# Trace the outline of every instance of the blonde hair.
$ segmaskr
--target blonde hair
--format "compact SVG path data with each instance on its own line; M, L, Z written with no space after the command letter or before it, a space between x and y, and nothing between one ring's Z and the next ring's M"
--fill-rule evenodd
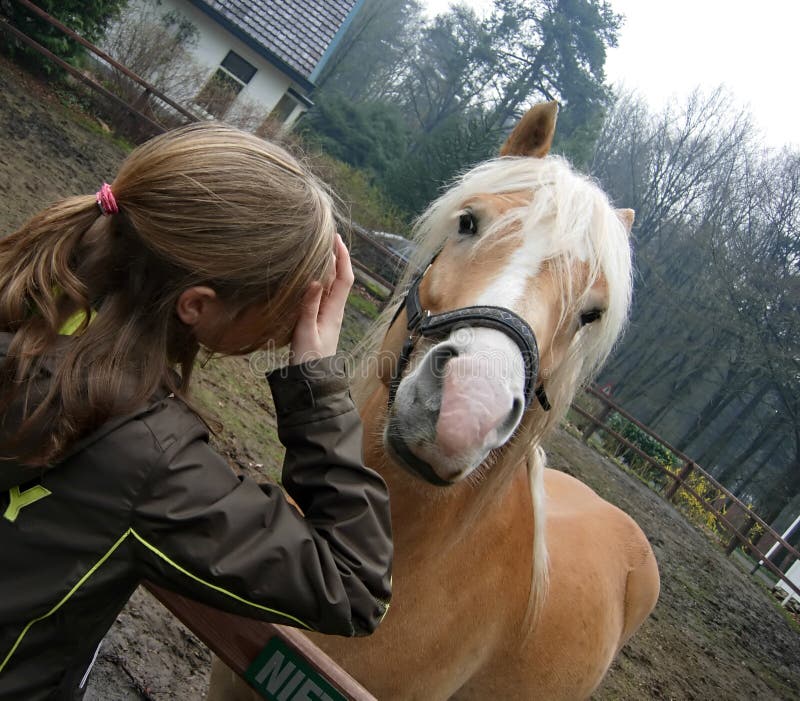
M269 305L264 336L285 325L311 281L325 278L332 264L336 214L329 192L300 161L275 144L221 123L204 123L184 127L155 138L134 150L125 160L111 186L120 213L103 217L92 194L54 203L0 242L0 330L14 333L5 362L0 367L0 411L6 411L22 392L29 396L45 356L56 356L56 368L45 397L32 412L24 411L20 432L6 447L20 444L20 436L49 420L47 435L37 451L23 451L21 456L31 463L53 461L78 439L112 416L137 408L160 388L185 396L199 344L177 316L174 307L182 291L193 285L210 285L234 318L255 304ZM59 342L59 330L66 319L81 309L87 320L76 335ZM256 350L257 342L239 352ZM180 365L180 378L171 368Z

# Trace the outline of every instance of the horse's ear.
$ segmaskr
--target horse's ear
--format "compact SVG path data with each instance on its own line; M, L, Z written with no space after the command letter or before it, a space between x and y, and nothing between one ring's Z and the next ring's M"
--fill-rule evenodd
M625 227L625 228L629 235L631 232L635 217L635 212L633 209L629 209L617 209L616 211L617 215Z
M558 106L556 101L537 104L528 111L514 129L500 150L500 156L528 156L540 158L546 156L550 149L555 131Z

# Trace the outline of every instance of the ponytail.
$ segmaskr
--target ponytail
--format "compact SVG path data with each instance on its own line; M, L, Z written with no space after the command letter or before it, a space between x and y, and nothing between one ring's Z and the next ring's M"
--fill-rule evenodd
M59 321L59 309L65 296L81 307L87 307L87 289L74 272L75 256L82 238L99 217L99 211L93 196L83 196L64 200L35 216L16 232L0 239L0 270L3 274L0 284L0 330L14 332L26 324L37 329L44 340L57 334Z
M74 264L77 250L85 234L98 218L98 209L92 197L75 197L58 203L32 218L17 231L0 240L0 330L14 334L0 370L0 411L5 415L20 393L24 392L21 424L15 437L4 436L4 447L14 448L41 418L41 413L28 416L27 406L35 401L32 395L34 388L28 378L39 375L41 358L51 350L56 340L66 309L88 309L87 288L75 273ZM42 457L52 451L42 446Z
M4 362L0 366L0 414L20 404L21 422L12 436L2 435L0 457L39 466L56 460L70 445L114 415L130 411L153 395L160 385L177 394L185 391L199 346L172 314L153 314L164 289L164 281L185 282L188 275L149 251L134 235L123 213L113 217L102 216L94 197L86 196L63 200L28 221L21 229L0 240L0 331L13 333ZM183 372L182 380L169 368L177 361ZM41 383L43 373L53 377ZM55 368L45 368L46 358Z

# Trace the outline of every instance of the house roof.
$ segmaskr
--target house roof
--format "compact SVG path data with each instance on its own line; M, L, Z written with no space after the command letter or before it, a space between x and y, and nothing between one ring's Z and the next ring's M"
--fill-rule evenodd
M210 14L216 14L231 31L250 40L278 59L279 67L286 68L310 84L314 77L314 72L340 29L359 0L192 0L194 4L211 10Z

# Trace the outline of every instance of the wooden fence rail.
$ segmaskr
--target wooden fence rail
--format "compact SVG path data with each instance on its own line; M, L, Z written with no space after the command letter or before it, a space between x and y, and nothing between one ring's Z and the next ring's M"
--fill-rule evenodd
M167 128L153 119L142 111L152 97L157 99L175 111L189 123L199 121L199 117L190 110L172 99L150 83L117 61L87 40L33 3L28 0L11 0L26 8L66 36L80 44L99 59L143 89L136 101L132 104L110 91L88 76L60 58L12 25L6 20L2 20L3 30L15 37L56 64L71 75L116 105L121 107L147 127L147 132L151 135L164 132Z
M103 96L112 103L122 108L139 120L154 134L162 133L165 129L160 125L121 98L116 95L97 82L51 52L10 24L6 19L0 18L0 30L15 37L53 62L78 80Z
M680 490L687 492L697 501L704 510L710 513L732 534L724 550L729 556L740 544L777 577L800 596L800 589L749 540L748 533L754 524L758 524L794 557L800 560L800 553L737 497L685 454L674 447L612 400L595 386L586 389L586 393L603 403L603 408L598 417L574 402L571 407L574 412L587 420L588 424L581 435L586 443L596 430L600 430L670 479L672 483L663 495L666 500L674 502ZM609 420L615 412L642 431L684 463L680 471L674 472L609 426ZM722 513L709 502L690 485L688 479L694 473L698 474L728 500L749 516L742 532Z
M28 0L14 0L33 12L57 29L86 48L105 62L145 89L143 95L152 95L171 107L191 122L199 121L198 116L177 102L173 100L157 88L117 61L93 44Z
M176 111L189 123L199 121L198 116L106 53L33 3L28 0L11 0L25 7L68 37L80 44L102 61L142 88L142 92L134 102L130 103L72 65L53 53L4 19L0 17L0 30L12 36L39 53L112 104L120 108L139 121L148 137L164 132L168 129L143 111L151 98L155 98ZM344 222L345 226L351 230L358 241L373 251L365 257L376 257L395 271L404 264L402 258L394 251L376 241L371 233L353 222ZM353 258L354 266L386 288L390 298L394 288L394 283L376 270L377 266L364 260Z
M351 252L354 258L354 264L386 288L387 293L382 301L386 302L391 298L394 292L399 274L405 267L407 261L395 251L376 240L374 233L351 221L344 221L343 225L345 229L349 229L353 235ZM367 250L363 250L361 246L366 246Z
M224 612L186 598L146 581L143 585L174 615L186 625L238 675L246 678L262 651L277 638L285 650L299 658L349 701L376 701L375 697L342 669L298 630L280 625L267 623ZM330 695L314 694L293 696L289 687L292 680L287 680L273 695L259 690L264 697L269 699L318 698L330 698Z
M788 543L762 519L756 514L723 485L681 451L675 448L651 429L640 422L596 387L590 387L587 391L602 402L646 433L685 463L692 463L694 469L700 474L716 489L724 494L731 502L735 503L752 516L756 523L760 524L766 531L775 537L776 542L780 543L784 548L796 558L800 560L800 553Z

